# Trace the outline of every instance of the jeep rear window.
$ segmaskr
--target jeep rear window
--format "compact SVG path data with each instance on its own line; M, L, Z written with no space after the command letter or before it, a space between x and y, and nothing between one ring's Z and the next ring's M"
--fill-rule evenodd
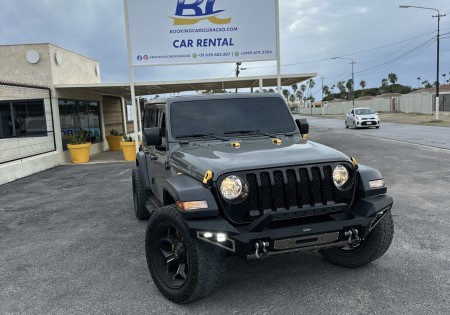
M287 133L294 132L296 128L293 118L288 108L283 100L277 97L269 97L265 98L243 98L221 99L196 100L177 102L172 103L170 109L170 116L172 136L175 138L182 135L197 134L212 134L220 136L229 136L224 132L235 130L257 130L261 132L274 134L277 133Z

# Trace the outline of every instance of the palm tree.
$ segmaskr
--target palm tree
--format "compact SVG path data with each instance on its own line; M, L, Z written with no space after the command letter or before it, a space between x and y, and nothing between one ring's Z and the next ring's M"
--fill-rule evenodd
M348 80L347 80L346 84L347 90L349 91L348 100L351 94L352 96L353 94L353 90L354 88L353 81L354 80L350 79Z
M421 78L419 77L417 77L418 83L418 89L420 89L420 82Z
M394 85L398 80L398 78L396 74L394 73L389 73L388 75L388 79L391 84Z
M293 89L294 95L298 89L298 85L297 84L293 84L291 87Z
M388 84L388 79L384 78L383 78L381 82L381 87L380 89L383 93L386 92L386 88Z
M340 91L340 93L339 98L344 99L344 98L346 94L346 89L345 84L344 86L345 81L339 81L337 84L337 86Z
M359 84L361 87L362 91L362 95L364 95L364 89L366 86L366 81L362 80L361 80Z
M289 92L287 89L283 89L282 92L282 93L286 100L287 102L290 93Z
M432 83L431 85L428 80L425 80L422 82L422 86L427 89L427 88L431 88L432 87Z
M302 99L303 94L301 90L297 90L296 93L296 97L300 102Z
M295 103L295 94L290 94L289 99L289 100L291 104Z
M311 95L311 91L312 89L315 85L315 81L313 79L309 79L308 82L308 93L310 97Z
M388 75L388 79L391 84L391 92L395 92L395 85L398 79L397 75L394 73L389 73Z

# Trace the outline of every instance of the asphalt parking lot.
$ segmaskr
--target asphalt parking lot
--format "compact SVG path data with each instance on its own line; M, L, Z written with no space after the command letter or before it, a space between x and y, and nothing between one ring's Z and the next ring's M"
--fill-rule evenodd
M382 258L365 267L357 269L346 269L329 264L316 252L274 257L256 262L245 262L235 258L228 259L225 278L221 287L209 297L189 305L173 304L164 298L153 283L147 268L144 253L144 236L146 224L135 219L132 206L131 183L132 163L117 163L82 165L64 165L0 187L0 314L104 314L365 314L450 314L450 196L450 150L379 138L372 135L345 129L322 126L312 118L309 139L334 147L381 171L388 186L388 192L394 199L395 236L392 246Z

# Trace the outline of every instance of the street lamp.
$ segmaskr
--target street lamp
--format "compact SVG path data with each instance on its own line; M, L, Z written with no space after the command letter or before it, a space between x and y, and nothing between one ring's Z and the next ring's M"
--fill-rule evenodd
M438 9L433 8L416 6L406 5L400 5L399 8L413 8L429 10L433 10L437 12L437 15L432 15L432 17L437 17L438 22L437 37L437 62L436 83L436 120L439 120L439 104L440 106L439 99L439 54L440 48L439 50L440 29L440 18L446 16L446 14L442 15L440 13Z
M354 66L352 66L356 63L352 60L354 59L343 57L334 57L330 59L340 59L347 60L351 61L352 69L352 108L354 109L355 106L354 101Z

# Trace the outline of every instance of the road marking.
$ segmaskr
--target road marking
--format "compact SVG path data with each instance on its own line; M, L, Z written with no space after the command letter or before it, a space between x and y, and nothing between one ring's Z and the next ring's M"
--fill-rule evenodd
M117 176L119 176L129 171L131 169L127 169L123 171L116 175Z

